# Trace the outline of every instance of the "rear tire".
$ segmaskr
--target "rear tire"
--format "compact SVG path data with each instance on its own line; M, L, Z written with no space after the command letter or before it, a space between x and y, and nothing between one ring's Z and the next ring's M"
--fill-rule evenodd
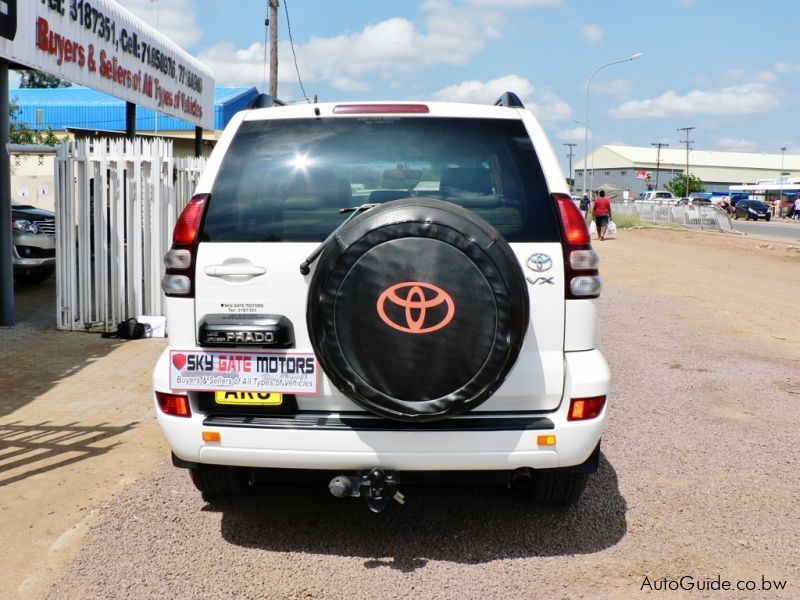
M765 217L766 222L771 220L771 215L767 214Z
M204 497L230 496L242 494L249 490L252 486L246 469L239 467L234 467L202 464L190 470L191 479L196 488L202 493Z
M589 475L585 473L535 473L533 485L529 492L531 499L538 503L561 505L567 505L576 502L581 496L585 488Z

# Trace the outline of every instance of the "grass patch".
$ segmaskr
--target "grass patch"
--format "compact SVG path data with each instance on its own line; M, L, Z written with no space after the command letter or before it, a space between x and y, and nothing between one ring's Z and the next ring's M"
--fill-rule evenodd
M638 215L630 214L620 214L618 213L613 216L613 220L619 229L629 229L637 227L641 227L646 224L640 219Z

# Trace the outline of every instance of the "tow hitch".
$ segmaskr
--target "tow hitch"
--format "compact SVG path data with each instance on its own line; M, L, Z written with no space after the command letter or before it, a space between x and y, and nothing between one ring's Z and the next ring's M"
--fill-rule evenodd
M355 476L341 475L333 478L328 485L331 494L337 498L354 497L365 497L370 510L375 513L380 513L392 499L402 505L405 501L404 496L397 488L397 484L393 473L376 468L359 473Z

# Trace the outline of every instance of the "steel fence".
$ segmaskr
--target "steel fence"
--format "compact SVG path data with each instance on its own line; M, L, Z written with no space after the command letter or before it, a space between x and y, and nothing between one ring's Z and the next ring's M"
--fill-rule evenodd
M620 202L613 205L613 213L637 218L644 223L659 225L673 225L721 231L733 231L731 220L727 212L714 205L694 205L663 203L656 201L637 201L628 203Z
M161 140L143 140L93 139L65 143L57 152L56 163L57 325L59 329L112 331L120 321L140 315L163 315L165 306L159 283L164 272L163 255L171 244L175 221L188 200L205 162L204 158L174 157L172 143Z

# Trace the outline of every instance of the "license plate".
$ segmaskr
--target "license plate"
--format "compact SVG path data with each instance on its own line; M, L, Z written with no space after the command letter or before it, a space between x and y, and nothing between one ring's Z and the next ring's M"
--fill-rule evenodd
M258 392L224 391L215 391L215 401L217 404L228 405L269 406L277 406L282 404L283 397L282 393Z

